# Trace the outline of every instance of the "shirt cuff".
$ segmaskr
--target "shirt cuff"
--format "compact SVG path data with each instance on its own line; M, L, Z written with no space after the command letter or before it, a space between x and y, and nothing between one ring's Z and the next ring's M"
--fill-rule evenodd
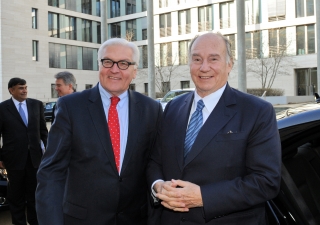
M154 187L155 184L160 181L164 181L160 179L159 179L155 181L154 181L151 187L151 195L153 199L154 203L159 203L160 202L159 198L156 197L156 193L153 187Z

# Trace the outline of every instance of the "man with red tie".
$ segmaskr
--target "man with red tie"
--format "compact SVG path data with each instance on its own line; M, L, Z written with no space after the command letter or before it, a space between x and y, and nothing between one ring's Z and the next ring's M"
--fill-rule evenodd
M94 88L60 98L57 103L55 123L51 127L48 140L48 146L41 163L38 175L38 185L36 195L39 224L50 225L93 225L141 225L154 224L150 217L148 222L148 209L149 205L145 172L148 158L155 139L157 129L162 113L161 105L152 99L128 89L131 82L136 76L139 59L139 49L132 43L120 38L112 38L102 44L98 52L99 70L99 82Z

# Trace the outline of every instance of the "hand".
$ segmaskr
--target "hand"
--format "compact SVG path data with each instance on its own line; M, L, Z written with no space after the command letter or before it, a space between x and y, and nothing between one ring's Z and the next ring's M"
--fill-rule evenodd
M1 161L0 162L0 169L5 169L4 163Z
M200 186L192 183L180 180L173 180L172 178L171 182L163 182L161 192L158 192L156 196L163 201L160 203L167 208L171 209L175 211L186 212L191 208L198 207L202 207L203 205L202 197L201 193Z

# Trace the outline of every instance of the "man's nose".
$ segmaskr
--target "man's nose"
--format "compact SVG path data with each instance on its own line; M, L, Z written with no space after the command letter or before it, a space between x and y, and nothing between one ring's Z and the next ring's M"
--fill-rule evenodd
M119 68L117 63L114 63L112 67L109 69L113 72L119 72L120 69Z
M208 62L207 61L203 61L203 62L200 68L200 71L205 72L209 71L210 70L210 66Z

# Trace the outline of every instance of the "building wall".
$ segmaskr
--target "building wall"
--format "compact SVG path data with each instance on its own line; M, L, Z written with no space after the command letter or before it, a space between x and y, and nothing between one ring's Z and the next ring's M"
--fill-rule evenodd
M22 1L1 1L0 5L1 21L0 29L1 47L0 79L1 94L0 95L0 102L11 97L7 89L7 85L9 80L14 77L19 77L27 80L28 92L28 97L38 99L45 102L56 100L51 95L51 84L55 84L54 74L65 70L69 71L75 75L77 82L77 91L81 91L85 89L85 84L90 84L95 85L98 81L98 71L94 71L70 69L49 68L49 43L56 43L95 48L99 48L100 44L49 37L48 34L48 11L52 12L100 22L100 17L94 16L59 8L48 6L48 1L40 0L26 0ZM31 8L38 8L38 29L32 29ZM32 40L38 40L38 51L39 57L38 61L32 60Z

